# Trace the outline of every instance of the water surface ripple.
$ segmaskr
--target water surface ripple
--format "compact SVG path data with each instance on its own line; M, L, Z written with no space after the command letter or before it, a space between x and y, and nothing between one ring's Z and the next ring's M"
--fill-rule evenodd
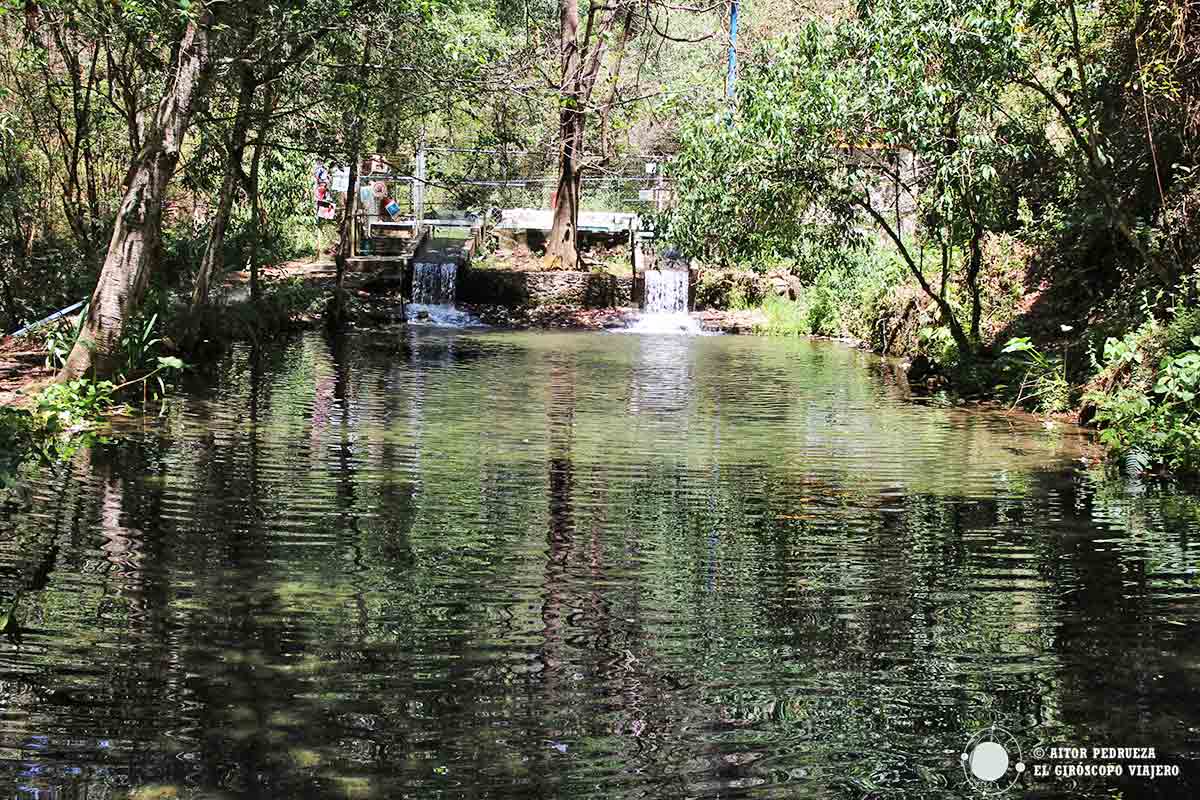
M974 796L958 758L971 735L998 724L1030 753L1053 744L1152 746L1183 774L1166 780L1022 778L1012 797L1192 797L1200 794L1200 504L1182 492L1101 482L1078 463L1078 436L1031 420L912 401L874 358L833 345L780 339L420 331L331 337L311 332L256 353L239 347L162 419L130 422L114 441L82 451L63 468L29 468L0 513L0 750L0 796L34 798L205 797L558 798L960 798Z

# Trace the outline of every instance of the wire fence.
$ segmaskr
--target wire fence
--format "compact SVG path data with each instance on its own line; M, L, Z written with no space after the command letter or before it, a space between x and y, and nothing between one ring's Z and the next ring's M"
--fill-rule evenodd
M558 167L556 154L539 151L523 151L489 148L444 148L433 147L425 149L426 208L480 211L497 208L551 208L554 204ZM641 212L655 208L654 189L665 190L665 184L656 173L626 175L587 175L582 179L581 210L595 210Z

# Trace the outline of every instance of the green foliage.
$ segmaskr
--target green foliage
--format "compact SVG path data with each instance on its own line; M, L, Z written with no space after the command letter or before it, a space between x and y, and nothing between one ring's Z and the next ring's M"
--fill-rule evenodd
M79 448L101 439L91 432L111 405L111 385L96 385L85 380L71 385L50 387L38 397L33 412L0 405L0 492L12 488L25 465L41 463L56 463L69 460Z
M299 278L293 278L274 285L262 295L258 309L246 309L261 317L267 324L267 330L279 330L297 316L320 311L324 290Z
M763 298L764 292L757 275L747 270L729 270L706 270L701 273L696 287L695 304L698 309L728 309L737 310L744 309L757 305Z
M797 302L771 295L763 301L760 308L767 321L756 326L756 333L778 336L799 336L813 333L806 306Z
M1194 336L1188 341L1189 349L1179 353L1163 355L1157 366L1156 377L1150 392L1137 385L1120 385L1113 389L1092 391L1086 398L1096 406L1096 422L1101 429L1101 441L1131 472L1143 472L1156 465L1162 465L1172 470L1194 472L1200 469L1200 404L1196 401L1200 392L1200 336ZM1125 340L1109 339L1105 346L1106 368L1117 368L1123 363L1140 363L1141 359L1131 352L1128 336Z
M803 316L808 333L820 335L838 335L842 327L835 296L827 285L818 284L807 292L803 299Z
M959 355L956 344L948 327L941 325L930 325L919 328L917 335L917 340L921 350L936 363L943 366L956 363L959 359Z
M879 322L893 311L897 290L906 280L905 268L893 251L879 246L867 244L827 257L826 266L818 271L811 291L806 294L813 333L835 336L850 336L881 346Z
M707 270L701 273L696 292L697 307L736 310L754 308L763 314L766 321L759 325L758 332L773 335L818 335L836 337L851 337L879 344L880 320L893 310L896 300L896 291L905 279L904 268L893 254L881 248L866 245L818 252L809 250L790 263L792 273L808 279L795 301L777 297L765 279L752 270Z
M1143 354L1140 348L1139 331L1132 331L1127 333L1120 339L1109 337L1105 341L1103 353L1104 364L1111 367L1122 368L1128 365L1137 365L1143 363Z
M118 375L119 380L123 381L153 369L157 362L157 351L163 340L157 335L158 314L153 312L147 320L133 319L125 327L120 342L120 346L123 357L123 366Z
M167 385L163 377L181 372L186 366L180 358L169 356L157 356L153 369L137 378L119 384L82 378L65 383L55 383L45 388L35 399L33 416L35 429L43 436L78 432L93 428L115 407L117 394L132 387L143 386L143 396L157 398L166 395ZM149 386L155 386L157 391L149 392Z
M1165 356L1160 365L1159 378L1154 388L1154 393L1161 396L1164 402L1190 408L1197 405L1195 401L1200 388L1200 336L1191 338L1192 351L1173 356Z
M1166 354L1172 355L1184 352L1195 346L1196 337L1200 335L1200 306L1195 307L1178 309L1173 318L1164 328L1161 337L1162 348Z
M1040 411L1048 413L1060 413L1071 409L1072 387L1067 378L1065 358L1047 354L1034 345L1030 337L1016 337L1009 340L1001 351L1002 355L1013 357L1008 367L1015 366L1019 379L1013 405L1032 404Z
M112 407L115 385L108 381L97 382L85 379L78 379L68 383L50 385L37 396L35 404L36 412L41 416L46 427L52 432L89 426L97 422Z
M46 368L58 370L62 368L71 350L79 338L88 313L88 307L86 303L73 322L68 318L60 319L46 326L43 340L43 345L47 353L45 364Z
M326 291L320 287L297 277L289 279L265 284L257 305L251 304L249 300L202 307L197 313L182 311L174 315L171 321L172 338L182 341L191 339L194 347L204 351L219 349L225 343L239 338L257 342L291 328L298 319L308 316L317 316L322 313L327 297Z

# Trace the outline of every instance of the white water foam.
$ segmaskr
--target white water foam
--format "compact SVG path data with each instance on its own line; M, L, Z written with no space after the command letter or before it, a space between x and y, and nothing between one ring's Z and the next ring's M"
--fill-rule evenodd
M616 332L657 335L711 335L711 332L705 331L698 321L694 319L686 312L668 312L664 313L645 313L640 315L626 327L622 329L616 329Z
M644 298L643 307L646 314L665 313L686 313L688 309L688 294L689 272L685 270L655 270L646 270L643 274Z
M486 327L482 322L468 312L461 310L450 304L409 303L406 307L406 314L409 324L428 325L438 327Z
M656 335L709 335L698 322L688 314L689 271L670 269L660 270L654 269L643 272L644 312L620 332Z

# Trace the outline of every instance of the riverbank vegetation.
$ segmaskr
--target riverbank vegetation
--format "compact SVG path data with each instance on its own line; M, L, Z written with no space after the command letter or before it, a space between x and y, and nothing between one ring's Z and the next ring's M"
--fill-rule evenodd
M664 153L669 127L657 115L663 98L694 88L697 65L721 60L723 13L715 7L703 13L636 1L597 8L571 1L525 9L487 1L412 3L401 0L256 0L244 3L178 2L0 2L0 158L4 163L0 201L0 330L7 332L90 297L80 336L63 362L61 380L113 372L124 332L154 293L187 299L188 315L199 319L226 294L227 274L241 272L258 311L266 269L292 259L318 257L336 261L339 291L348 256L348 196L338 193L334 220L316 219L313 169L348 168L350 185L368 154L408 173L418 143L439 149L426 174L430 207L475 208L499 184L518 205L543 205L552 193L560 197L550 257L560 264L579 263L576 213L600 188L583 189L584 176L642 169L645 151ZM175 342L185 350L209 337L199 329ZM720 69L708 71L699 92L721 85ZM535 191L511 186L511 177L533 179ZM621 194L616 183L603 189L606 204Z
M261 342L300 319L346 323L355 302L346 285L353 222L342 194L332 221L315 218L314 176L343 165L348 186L381 154L440 153L423 174L429 207L554 206L541 268L590 268L579 241L578 213L590 203L642 212L664 241L698 265L697 306L760 309L760 333L840 336L913 361L913 380L1098 424L1118 463L1137 469L1194 469L1196 336L1200 335L1196 240L1197 53L1188 5L1168 0L1097 5L933 0L796 4L782 0L743 3L732 71L728 6L688 7L643 0L599 5L566 0L533 8L486 0L414 4L403 0L255 0L251 3L16 1L0 2L0 325L7 332L85 299L86 312L42 336L59 383L121 381L137 339L159 339L162 356L203 363L233 337ZM331 261L324 276L270 278L273 267L315 258ZM622 182L635 174L659 182L650 202Z
M688 253L710 264L762 272L781 269L802 278L804 286L791 301L767 300L768 329L853 337L879 351L933 360L932 369L963 393L996 397L1048 413L1073 411L1102 427L1102 440L1123 463L1137 471L1158 467L1192 469L1198 442L1195 365L1200 356L1196 233L1197 53L1187 4L1165 1L1101 5L887 0L853 7L759 44L745 60L735 103L715 102L686 121L673 165L678 203L669 218L670 236Z

